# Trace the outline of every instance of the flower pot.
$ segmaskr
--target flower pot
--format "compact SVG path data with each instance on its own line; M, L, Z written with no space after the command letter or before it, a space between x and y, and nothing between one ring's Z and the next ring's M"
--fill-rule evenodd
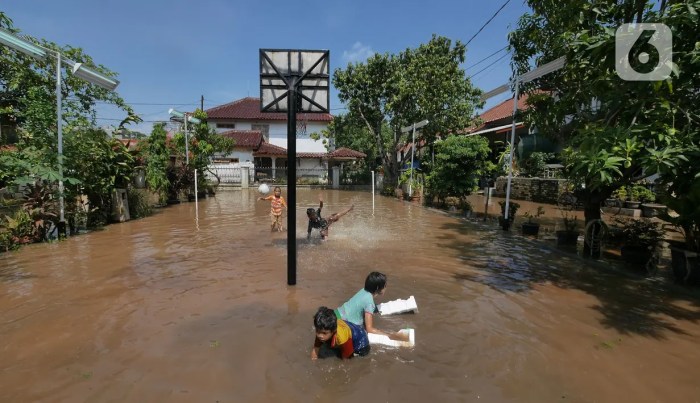
M656 217L661 213L668 209L665 205L652 203L645 203L641 204L642 214L643 217L649 217L647 218Z
M613 198L607 198L604 203L606 207L618 207L622 203L619 199Z
M570 231L562 230L560 231L556 231L557 241L557 245L577 245L579 233L576 231Z
M539 231L540 224L538 223L533 223L527 222L522 224L522 234L525 235L532 235L537 236Z
M642 202L634 201L625 201L625 208L633 209L637 209L640 207L641 203Z
M700 258L697 252L693 252L676 246L671 246L672 270L676 281L685 284L700 284Z

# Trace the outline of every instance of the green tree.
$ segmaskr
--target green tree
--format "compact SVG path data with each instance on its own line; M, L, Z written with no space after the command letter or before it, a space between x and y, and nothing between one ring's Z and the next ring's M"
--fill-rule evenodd
M699 100L700 75L697 39L700 35L698 18L699 0L660 2L636 0L576 0L562 4L551 1L527 0L532 12L521 17L517 28L510 36L514 74L521 74L536 66L565 55L567 62L563 69L526 84L522 88L530 97L531 108L524 118L541 132L556 138L568 145L565 154L567 176L586 188L581 193L587 222L600 218L600 203L616 189L657 171L670 176L689 160L698 143L698 115L695 111ZM615 69L615 31L621 24L632 22L663 22L673 30L674 73L664 81L625 81L618 76ZM641 51L633 47L632 57ZM696 160L694 173L700 165Z
M451 196L463 198L472 193L477 186L479 178L495 170L495 165L489 161L490 150L488 140L479 136L452 136L435 144L435 162L430 173L426 176L426 191L431 196L436 196L441 203L445 198Z
M143 150L146 156L146 181L150 189L159 195L159 202L164 205L167 201L169 188L170 186L167 176L167 172L170 159L170 151L167 145L167 134L164 127L164 123L154 124L151 134L147 140Z
M134 160L132 156L121 142L112 138L102 129L75 129L68 133L65 139L65 171L69 176L80 180L80 186L68 186L66 200L74 200L77 195L87 195L89 206L88 222L92 226L108 223L112 205L112 194L115 188L126 188L134 169ZM74 203L66 203L66 208L69 213L74 212Z
M198 175L198 184L203 191L205 183L205 172L209 170L212 157L218 154L228 154L232 152L235 144L234 140L220 135L206 123L207 116L204 111L197 109L191 116L200 119L200 124L188 124L188 130L190 133L188 137L189 161L190 166L186 168L187 172L197 169ZM184 160L185 150L185 136L183 132L175 134L174 141L175 147L179 156Z
M378 154L376 141L364 122L352 113L345 113L347 114L334 116L333 120L328 127L320 132L312 133L311 138L317 140L322 140L324 145L330 150L331 145L336 149L343 147L349 148L355 150L360 150L367 155L365 162L370 170L374 170L377 166ZM391 136L391 132L388 126L384 125L382 129L382 143L388 147Z
M434 35L431 40L415 49L407 49L397 55L376 54L363 63L350 64L344 69L334 71L333 82L339 93L339 99L346 104L350 113L362 122L373 139L378 155L382 158L386 183L394 186L397 182L399 170L405 161L398 159L395 151L401 146L411 141L411 133L402 133L400 128L428 118L430 124L421 129L416 139L421 146L433 143L437 135L455 132L469 126L475 106L479 104L479 91L474 88L459 65L465 61L466 46L457 40L454 45L450 39ZM384 127L388 127L390 132L388 142L384 133Z

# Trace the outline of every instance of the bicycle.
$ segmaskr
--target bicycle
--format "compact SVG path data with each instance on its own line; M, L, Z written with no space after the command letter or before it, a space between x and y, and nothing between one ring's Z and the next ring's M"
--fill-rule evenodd
M557 206L561 209L571 211L576 209L582 207L578 201L578 197L573 192L569 191L565 191L560 194L557 200Z
M609 198L602 203L601 210L601 214L608 213L617 216L621 212L624 202L617 198Z
M579 202L578 198L573 191L565 191L557 198L557 206L564 210L572 211L578 209L583 209L583 203ZM606 214L618 215L621 211L624 203L620 199L614 198L610 198L601 203L600 211L601 215Z

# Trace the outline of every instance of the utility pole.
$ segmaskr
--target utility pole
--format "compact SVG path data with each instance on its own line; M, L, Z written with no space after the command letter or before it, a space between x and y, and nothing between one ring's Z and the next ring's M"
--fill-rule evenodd
M203 112L204 110L204 97L205 96L201 95L201 99L200 104L201 106L200 108Z

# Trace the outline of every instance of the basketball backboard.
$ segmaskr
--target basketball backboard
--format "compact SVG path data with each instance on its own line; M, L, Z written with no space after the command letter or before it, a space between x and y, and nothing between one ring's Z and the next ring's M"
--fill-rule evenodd
M289 108L287 96L290 89L295 89L297 94L296 112L309 113L329 113L329 50L294 50L260 49L260 88L261 112L287 112Z

